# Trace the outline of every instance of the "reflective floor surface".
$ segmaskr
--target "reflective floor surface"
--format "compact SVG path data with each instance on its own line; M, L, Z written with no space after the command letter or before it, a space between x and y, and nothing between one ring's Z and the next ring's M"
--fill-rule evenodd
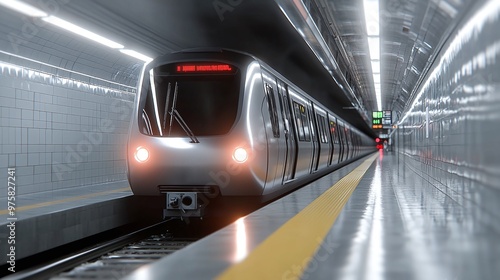
M419 166L406 156L393 153L384 154L382 150L375 165L367 172L335 223L316 257L318 264L309 266L302 278L319 279L498 279L500 272L499 262L500 256L500 235L487 225L471 217L475 216L448 195L442 192L420 175Z
M479 213L469 213L467 209L419 175L421 166L402 154L380 152L364 175L324 239L318 241L318 250L304 259L307 264L305 270L291 263L288 273L283 272L283 279L459 279L497 279L500 274L498 263L500 256L500 235L491 227L475 218ZM233 266L246 261L278 231L309 204L343 177L354 170L364 160L359 160L257 211L188 247L151 265L141 268L127 279L210 279L214 278L225 279L222 275ZM256 271L268 270L281 259L269 259L258 267L250 267L249 272L241 275L240 279L252 279ZM295 250L289 249L302 245L292 244L281 252L283 258Z

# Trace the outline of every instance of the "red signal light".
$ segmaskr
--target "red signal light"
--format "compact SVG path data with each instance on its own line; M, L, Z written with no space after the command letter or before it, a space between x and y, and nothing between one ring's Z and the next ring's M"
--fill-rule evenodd
M379 143L381 141L380 138L377 137L375 140L376 143Z

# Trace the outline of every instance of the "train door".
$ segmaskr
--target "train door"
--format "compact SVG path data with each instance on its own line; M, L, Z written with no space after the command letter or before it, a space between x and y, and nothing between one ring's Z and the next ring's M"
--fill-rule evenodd
M327 166L328 166L332 165L334 157L334 151L335 149L333 136L332 125L332 121L330 120L330 116L328 113L327 118L328 122L328 126L327 126L329 131L328 136L330 141L329 142L329 146L328 157Z
M313 147L313 152L312 157L311 168L310 172L313 173L317 171L318 169L320 153L319 133L318 124L315 117L314 117L316 114L316 110L312 106L308 104L307 106L308 108L309 119L310 119L311 136Z
M317 134L316 140L318 145L317 154L317 158L314 163L317 170L321 170L329 165L330 151L330 138L328 134L328 129L327 114L325 110L313 103L314 113L314 118L316 125L316 136Z
M349 152L349 157L350 159L353 158L354 151L352 135L352 131L350 127L346 127L346 132L348 136Z
M310 174L313 154L313 145L311 139L311 129L309 115L310 102L298 93L288 86L288 91L291 111L291 115L293 116L297 140L297 149L295 178L299 178L308 174Z
M296 137L295 126L293 122L293 118L291 114L291 108L289 100L288 88L284 82L278 80L277 82L278 88L279 102L282 114L282 117L284 125L284 131L286 146L285 160L282 183L283 184L292 180L295 178L295 174L297 158L297 142Z
M266 191L272 191L272 188L279 186L282 184L281 180L283 169L282 161L284 163L286 155L285 138L281 132L282 123L280 126L281 112L278 105L279 101L279 98L275 76L263 70L262 74L264 85L265 101L263 104L262 113L265 120L268 113L269 119L265 121L264 127L267 137L266 137L268 160L268 169L267 176ZM270 126L266 124L268 122Z
M344 127L344 131L346 147L345 158L346 160L351 158L351 149L352 151L351 143L351 139L350 130L348 125L345 125Z
M351 146L351 158L354 158L356 150L356 148L355 141L356 141L354 137L355 136L353 131L351 127L349 134L350 132Z
M331 139L330 144L331 142L330 160L330 164L336 164L340 162L340 154L341 148L336 119L333 115L328 115L329 119L330 135Z
M352 156L353 158L357 155L358 151L358 146L357 135L354 130L351 129L351 133L352 145Z
M340 146L339 163L345 160L346 158L345 154L346 148L346 141L344 131L344 126L343 122L339 121L338 122L338 134L339 138Z

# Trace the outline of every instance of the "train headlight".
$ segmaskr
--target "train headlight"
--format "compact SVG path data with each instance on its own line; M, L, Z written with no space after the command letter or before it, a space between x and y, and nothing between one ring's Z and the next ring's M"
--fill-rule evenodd
M248 158L248 152L243 148L239 147L235 149L233 153L233 160L234 160L238 163L244 163Z
M149 158L149 152L146 148L142 147L138 147L135 152L134 156L137 161L141 163L147 161Z

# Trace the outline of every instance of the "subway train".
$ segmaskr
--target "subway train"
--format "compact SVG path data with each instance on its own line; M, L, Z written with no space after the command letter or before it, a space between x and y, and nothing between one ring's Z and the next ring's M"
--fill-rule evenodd
M232 50L192 50L163 55L146 65L142 73L130 128L127 149L128 178L133 193L138 196L163 196L165 200L164 217L202 216L204 207L214 198L231 200L240 197L259 198L263 203L293 190L331 171L348 162L374 151L374 141L347 123L266 64L252 55Z

